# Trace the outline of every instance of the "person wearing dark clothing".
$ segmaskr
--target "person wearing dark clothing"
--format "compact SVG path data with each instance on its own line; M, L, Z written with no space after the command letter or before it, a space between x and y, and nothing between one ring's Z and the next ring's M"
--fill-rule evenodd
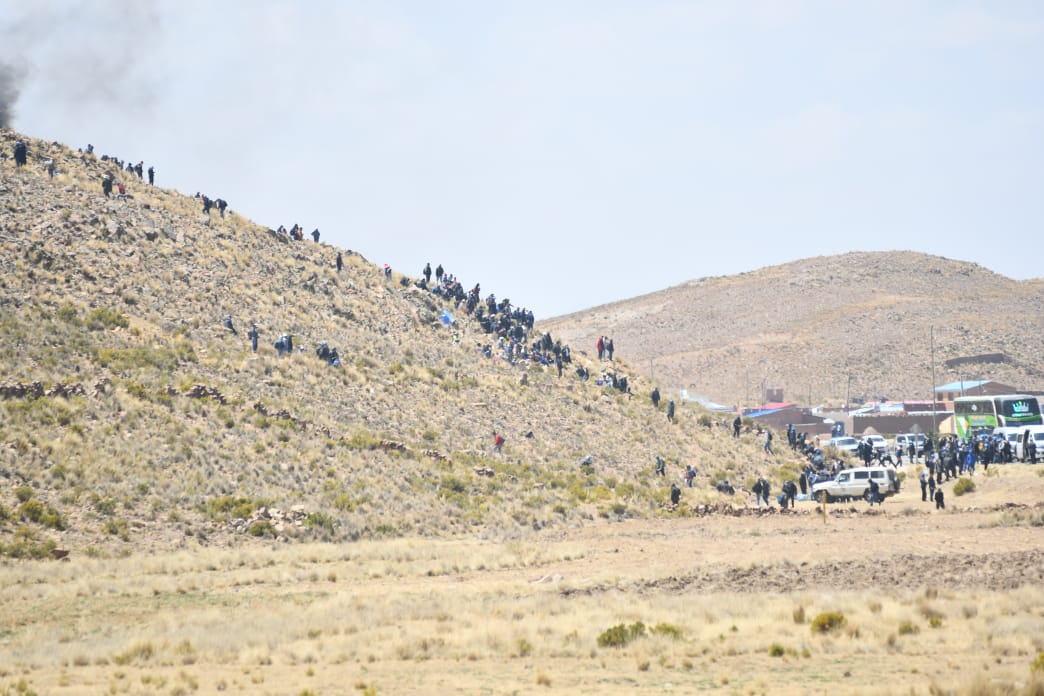
M218 198L215 202L220 214L220 217L223 218L225 217L225 211L227 207L227 202L223 199Z
M666 476L665 469L665 460L661 455L657 454L655 459L656 465L655 473L660 476L664 477Z
M799 485L802 496L807 494L807 484L808 478L806 473L803 470L799 478Z
M313 239L315 243L318 243L320 238L320 232L317 228L313 230L312 235Z
M444 274L444 269L440 263L435 270L436 281L440 285Z
M875 479L871 479L869 484L868 495L868 501L871 508L876 501L880 507L880 490L879 485Z
M671 483L671 501L672 505L678 505L680 498L681 490L676 483Z
M782 490L785 497L784 498L783 506L785 509L788 505L792 510L795 505L795 500L797 493L797 487L792 480L787 480L783 485Z
M690 465L686 465L685 474L685 478L687 485L687 487L692 488L694 479L696 473L694 468Z
M736 416L733 422L733 438L740 438L740 433L742 422L740 416Z
M667 418L669 422L673 423L673 419L675 414L675 404L674 400L669 400L667 410Z
M149 184L152 185L154 184L154 178L155 172L154 167L150 166L147 171L148 174Z
M614 346L612 338L607 338L605 344L605 348L607 359L612 362L613 359Z
M339 273L343 267L343 260L341 252L338 251L336 259L336 268Z
M654 388L651 394L651 398L654 408L658 408L658 405L660 401L660 393L658 388Z
M432 270L430 266L430 262L427 262L421 274L424 276L426 284L430 284L430 279L432 272Z
M922 498L922 502L926 502L928 499L928 490L927 492L929 478L927 468L922 470L922 471L919 477L919 481L921 490Z
M14 145L13 151L16 167L21 167L26 165L27 161L27 146L23 141L19 140Z
M111 175L107 174L102 178L102 189L105 196L109 198L112 192L113 183L113 179Z
M139 162L134 168L134 172L141 181L143 177L143 162Z
M936 504L936 509L945 509L944 498L944 494L941 487L936 490L934 496L934 500Z
M767 506L771 507L770 490L770 484L766 479L762 478L760 479L761 487L761 494Z
M226 328L230 330L234 334L238 333L234 326L233 321L232 315L230 314L225 317L224 324Z
M252 351L256 353L258 345L259 334L256 323L252 323L250 331L248 332L248 336L251 341Z
M203 206L202 211L205 214L209 215L213 204L213 201L203 194L202 201Z

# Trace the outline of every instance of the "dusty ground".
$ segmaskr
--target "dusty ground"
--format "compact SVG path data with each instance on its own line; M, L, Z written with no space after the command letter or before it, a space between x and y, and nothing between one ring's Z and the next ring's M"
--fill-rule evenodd
M870 512L865 504L834 506L826 518L809 502L792 513L721 515L647 522L603 523L507 543L462 539L200 550L106 559L75 558L68 563L6 564L0 570L0 694L34 690L40 694L155 693L385 694L672 693L942 693L1025 685L1044 636L1044 465L1009 467L976 479L978 490L935 512L912 487ZM680 635L651 635L621 647L599 646L597 637L613 625L638 622L674 626ZM848 624L833 634L817 635L809 625L817 613L843 611Z

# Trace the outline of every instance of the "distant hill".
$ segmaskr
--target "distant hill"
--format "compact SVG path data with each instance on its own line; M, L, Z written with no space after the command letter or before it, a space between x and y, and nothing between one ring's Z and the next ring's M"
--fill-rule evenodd
M963 379L994 379L1024 389L1044 389L1044 280L1014 281L975 264L907 251L889 252L858 252L808 259L732 276L697 279L669 289L551 319L542 325L564 339L592 351L599 334L613 337L617 355L640 367L643 374L670 390L685 390L728 405L760 403L762 386L783 388L785 400L803 403L843 405L850 387L852 400L931 398L931 333L934 327L936 385ZM1001 359L981 360L973 356L1002 353ZM947 369L946 361L959 363Z
M32 555L54 544L110 550L229 543L276 537L330 539L467 532L508 539L523 530L665 514L670 480L652 476L655 454L666 456L672 481L688 462L700 468L699 486L682 498L687 504L721 499L706 484L724 476L743 486L759 471L777 479L794 475L796 459L763 455L753 435L732 442L721 423L692 406L681 407L673 425L647 400L594 384L604 366L579 353L560 379L553 367L512 365L485 357L477 346L493 341L476 322L428 291L384 278L380 268L343 249L344 271L335 269L336 248L309 240L294 242L233 212L203 214L199 201L171 190L151 187L113 164L57 144L29 138L29 165L17 170L9 156L0 158L0 320L5 347L0 362L0 555ZM647 394L650 387L626 354L614 369L630 374L634 393ZM106 173L127 182L129 198L105 198L100 183ZM323 340L339 350L343 365L331 368L313 350ZM294 355L278 357L272 343L284 332L294 335ZM18 134L0 129L0 151L7 156ZM260 349L253 353L246 335L252 320L259 326ZM508 436L502 457L491 452L493 430ZM572 371L578 364L589 367L593 379L583 384ZM448 329L438 319L442 311L452 312L459 325ZM58 166L53 180L44 171L49 158ZM593 465L588 473L578 463L589 454ZM236 335L222 324L232 313Z

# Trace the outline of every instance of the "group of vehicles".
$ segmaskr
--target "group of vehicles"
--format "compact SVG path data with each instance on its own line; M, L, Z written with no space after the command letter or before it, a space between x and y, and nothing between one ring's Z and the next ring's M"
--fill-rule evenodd
M954 430L958 438L963 440L984 435L1002 437L1010 443L1016 462L1036 461L1038 455L1044 461L1044 422L1037 397L1023 394L957 397L954 403ZM870 498L871 481L876 481L880 500L899 492L900 482L893 467L874 466L842 469L833 479L816 482L812 487L812 497L818 502L830 502ZM893 448L908 456L912 445L915 458L923 456L927 437L922 433L903 433L895 436ZM864 436L863 441L873 447L874 458L879 461L891 461L890 448L884 437L874 434ZM838 436L830 439L829 446L854 457L860 449L860 441L854 437Z

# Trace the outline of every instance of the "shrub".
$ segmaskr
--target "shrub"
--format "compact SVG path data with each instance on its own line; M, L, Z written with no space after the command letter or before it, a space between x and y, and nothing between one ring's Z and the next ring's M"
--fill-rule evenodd
M919 633L919 626L910 621L903 621L898 628L899 635L910 635Z
M241 518L245 519L250 517L255 510L268 504L267 501L227 495L206 501L204 511L208 518L215 521L227 521L231 519Z
M823 612L814 618L811 624L811 632L825 634L840 628L846 624L846 618L841 612Z
M256 520L248 526L247 533L256 537L262 537L266 536L271 537L276 537L276 530L268 520Z
M324 530L330 533L334 532L335 521L332 516L321 512L314 512L308 514L304 524L310 529L317 530Z
M113 663L122 666L139 661L144 662L149 660L155 655L155 650L151 642L144 642L133 645L124 652L113 657Z
M77 309L73 306L69 304L64 304L56 310L56 318L64 322L75 326L79 326L81 322L80 321Z
M641 622L635 622L629 626L624 624L619 624L608 629L598 636L597 642L600 647L623 647L638 638L645 636L646 632L645 625Z
M115 311L104 308L98 308L91 311L87 316L87 325L90 330L98 330L106 328L126 328L130 325L128 319L123 315Z
M34 489L26 485L15 488L15 494L19 502L22 503L26 502L32 498L35 493Z
M526 638L519 638L516 643L516 653L518 657L527 657L533 652L533 646Z
M51 506L43 503L37 500L27 500L18 509L20 521L30 521L60 531L66 529L66 523L60 512Z
M969 478L962 477L953 485L953 494L956 496L960 496L966 493L974 492L975 488L975 483Z
M769 648L768 654L772 657L782 657L785 653L785 648L781 645L777 643L773 643Z
M1031 665L1031 671L1034 673L1039 673L1044 674L1044 649L1038 653L1038 654L1035 660Z
M8 544L0 543L0 557L7 557L19 559L41 559L50 557L57 544L51 540L41 541L37 532L31 528L22 525L16 530L13 541Z
M681 640L683 637L683 630L679 627L673 624L665 623L661 622L652 627L651 633L669 638L673 640Z

